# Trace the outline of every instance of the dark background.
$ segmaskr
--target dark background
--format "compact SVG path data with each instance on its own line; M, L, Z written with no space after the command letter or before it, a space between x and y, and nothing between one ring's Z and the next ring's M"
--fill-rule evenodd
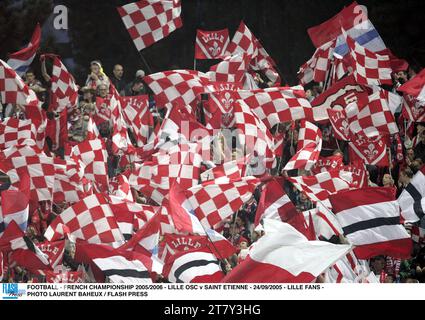
M228 28L232 37L242 18L277 63L284 77L289 84L295 84L298 67L311 57L315 50L307 34L307 29L323 22L337 13L346 5L352 4L350 0L182 0L183 27L142 52L154 72L178 68L193 68L194 42L197 27L208 30ZM63 4L69 8L69 34L72 39L70 44L57 44L48 34L43 39L41 51L58 53L63 57L74 57L75 67L70 66L80 85L85 80L89 62L95 59L100 59L104 65L106 73L110 74L114 63L120 63L125 67L127 81L131 79L138 68L146 69L115 8L134 1L127 0L0 0L0 59L7 60L7 53L16 51L28 42L37 21L44 23L51 13L54 5ZM358 3L366 5L369 11L369 17L386 44L396 55L409 61L416 70L425 67L425 0L359 0ZM200 70L205 71L212 62L198 62ZM38 58L33 67L38 74Z

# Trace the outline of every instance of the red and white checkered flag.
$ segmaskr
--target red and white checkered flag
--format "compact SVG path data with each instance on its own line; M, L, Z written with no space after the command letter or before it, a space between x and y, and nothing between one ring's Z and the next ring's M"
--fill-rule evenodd
M259 41L244 23L242 20L231 42L228 47L226 54L227 56L234 55L238 53L245 54L251 58L250 65L249 69L255 71L263 71L268 78L274 83L280 83L280 77L275 68L276 64L270 56L263 47Z
M132 3L117 8L120 15L136 47L139 51L149 46L166 37L171 33L182 26L182 21L180 16L181 12L181 0L144 0Z
M399 132L394 116L389 107L388 102L383 92L380 90L370 96L366 105L359 105L356 101L345 108L351 132L356 135L359 134L363 134L370 138L386 134L391 135Z
M44 235L48 241L52 241L63 238L63 228L66 227L69 231L70 235L77 239L85 240L89 243L98 243L111 244L115 243L124 244L124 238L117 224L117 222L111 209L107 198L102 194L95 194L82 199L55 218L46 231Z
M82 162L73 160L62 160L58 158L54 158L55 174L55 178L53 190L53 203L59 203L64 201L70 203L75 203L79 201L83 198L89 195L84 188L84 172L85 166Z
M149 98L146 94L141 96L129 97L121 97L124 118L131 130L132 130L137 142L137 146L140 147L147 143L150 136L150 127L154 128L154 122L153 117L149 109Z
M292 182L297 189L301 192L304 192L314 203L320 202L328 208L332 208L328 199L330 195L343 190L348 190L351 188L351 184L353 180L352 173L338 170L329 170L313 176L287 177L288 181Z
M26 106L33 106L38 107L39 101L35 94L24 82L9 65L2 60L0 60L0 87L1 103L6 104L10 103L12 104Z
M53 99L53 104L56 111L60 112L66 109L72 108L74 106L78 103L78 88L73 77L59 58L55 56L53 61L53 65L51 81L51 87Z
M260 182L258 178L248 177L239 181L213 184L202 184L189 189L185 193L187 199L183 204L184 208L190 212L193 211L203 226L207 228L211 228L218 227L221 222L239 210L243 204L250 200L256 187Z
M7 118L6 120L0 123L0 149L4 149L18 145L29 145L34 146L36 143L36 131L34 126L30 120L21 120L13 118Z
M192 104L200 94L207 92L207 87L210 81L206 75L198 71L184 70L171 71L161 72L147 76L143 79L153 92L155 95L155 99L159 108L162 108L169 104L185 107Z
M302 87L295 87L291 88L283 87L281 88L275 88L260 90L244 90L238 91L237 95L248 105L257 116L267 127L269 129L273 128L276 124L305 119L312 119L313 113L310 103L306 98L304 90Z
M71 157L75 157L80 160L86 165L85 170L85 174L86 178L90 180L96 184L102 190L106 190L109 182L107 168L107 153L104 142L99 139L85 141L79 144L72 148Z
M253 113L248 105L243 100L237 100L234 106L235 128L236 128L240 146L245 149L245 154L253 156L263 160L268 168L272 168L274 157L274 144L272 135L263 122Z
M327 73L330 69L333 57L333 51L335 47L336 41L325 44L321 47L317 49L311 59L301 66L298 75L299 80L301 85L306 85L313 81L318 82L325 82Z
M286 171L290 170L299 169L311 170L319 158L322 147L322 134L319 128L313 124L307 121L301 121L301 128L299 133L298 150L297 152L291 159L287 164L284 169Z
M195 58L200 60L205 59L219 59L223 57L229 43L229 32L227 28L222 30L208 31L201 30L197 30L196 40L195 47Z
M391 61L389 56L383 56L373 52L362 46L350 37L345 34L347 43L349 48L352 60L351 63L354 71L354 75L358 83L362 85L392 85L392 76Z
M245 73L248 67L249 61L251 60L249 55L239 53L228 57L224 58L224 60L216 65L212 66L207 74L212 82L221 82L240 83L244 83L245 79Z
M234 161L227 162L222 165L213 168L206 171L201 174L201 179L203 183L207 182L214 183L218 179L222 180L223 179L228 179L232 181L240 180L245 175L246 171L246 165L245 161L234 160Z
M30 178L31 199L35 201L51 201L53 196L53 192L55 177L55 169L53 159L42 154L35 155L37 156L23 157L14 157L10 158L12 169L7 172L10 178L12 185L14 185L19 182L21 175L26 173Z

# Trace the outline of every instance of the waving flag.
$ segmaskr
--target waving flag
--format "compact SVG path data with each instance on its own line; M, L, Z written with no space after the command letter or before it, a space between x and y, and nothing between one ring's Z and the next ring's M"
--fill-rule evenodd
M224 60L216 65L212 66L207 74L212 82L218 82L241 83L245 83L245 73L247 69L251 57L245 54L238 53L229 57L224 58Z
M425 69L422 70L422 71L410 80L397 89L397 91L402 92L411 96L416 99L422 103L425 103Z
M34 146L36 138L36 131L34 126L31 120L21 120L13 118L8 118L0 124L0 149L4 149L18 145L27 145Z
M398 200L401 209L402 215L405 221L413 223L420 221L425 215L425 167L423 167L413 178L410 183L403 191L400 196Z
M351 161L355 162L359 161L369 165L375 165L381 167L389 167L389 157L387 153L387 146L384 138L380 136L373 138L365 138L360 135L356 139L352 138L352 142L349 143L349 152Z
M150 46L160 40L166 37L171 33L182 26L182 21L180 16L181 12L181 0L142 0L137 2L131 3L117 8L122 20L128 31L138 51Z
M412 242L408 233L400 223L400 209L398 204L394 197L394 193L392 189L388 188L372 188L374 187L342 192L330 196L330 200L335 214L343 229L345 235L350 243L355 245L354 252L359 259L367 259L379 255L386 255L391 257L404 259L410 257L412 246Z
M172 283L217 283L221 281L224 275L219 265L219 262L215 256L211 253L201 251L198 249L193 250L184 251L173 256L166 263L164 267L164 276Z
M52 86L51 86L53 106L58 113L66 109L72 108L74 106L78 103L78 88L73 77L62 62L57 56L54 56L53 61L53 67L51 81Z
M312 282L323 272L352 250L350 245L336 245L322 241L308 241L308 239L288 224L273 220L266 219L264 225L266 235L261 237L251 249L247 258L224 278L222 282L231 283L308 283Z
M18 75L21 76L26 72L33 61L39 48L41 40L41 29L40 24L37 24L36 28L33 34L30 42L27 47L15 53L9 55L9 59L7 62L8 65L15 70Z
M386 47L381 37L371 22L368 18L368 12L366 6L361 6L354 1L352 4L327 21L317 26L310 28L308 32L312 41L316 48L318 48L331 41L337 40L335 51L339 56L345 56L348 52L348 48L344 37L340 28L346 29L349 36L368 49L374 52L385 50Z
M198 30L197 31L195 47L195 59L219 59L223 57L229 43L230 42L228 29L210 31Z
M348 36L346 40L351 54L351 63L357 83L361 85L373 85L377 86L382 85L392 85L392 73L390 56L380 55L369 50L361 45Z

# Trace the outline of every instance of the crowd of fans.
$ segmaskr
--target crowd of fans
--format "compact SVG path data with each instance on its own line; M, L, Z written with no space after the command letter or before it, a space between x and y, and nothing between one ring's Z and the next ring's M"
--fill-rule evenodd
M90 70L85 83L80 89L80 97L78 105L68 111L68 143L74 145L85 140L89 119L97 113L96 98L107 98L111 83L122 96L136 96L150 94L150 110L154 116L155 124L162 122L165 113L158 112L151 92L143 80L145 73L142 69L136 72L133 80L128 84L124 79L124 67L118 64L113 68L111 77L107 76L100 61L96 60L90 63ZM410 138L400 130L404 157L402 161L396 158L396 152L391 152L392 160L389 168L380 168L373 166L367 166L370 186L391 186L397 188L397 195L403 190L425 162L425 123L415 124L413 135L414 139ZM261 194L259 187L251 200L247 203L224 224L223 234L238 250L237 255L228 259L223 264L224 271L228 272L247 257L249 246L262 236L262 231L255 230L254 223L256 211ZM411 259L402 261L389 257L379 256L370 260L370 268L381 281L386 283L399 282L413 283L418 282L425 283L425 251L423 243L415 243ZM51 204L41 201L37 207L31 207L30 217L27 232L28 237L36 244L44 241L43 233L53 219L68 207L68 203ZM286 173L281 170L297 150L298 133L297 124L285 123L273 129L274 134L283 136L282 155L272 173L278 175L311 175L308 171ZM43 79L38 79L36 72L27 71L24 78L26 83L37 95L42 102L49 118L60 116L49 108L50 77L43 62L41 74ZM322 156L341 155L345 164L349 164L348 145L342 141L337 141L329 125L318 125L323 133L323 145ZM107 121L99 127L100 136L105 140L108 153L108 173L111 178L127 169L120 166L119 156L113 153L111 146L112 123ZM290 198L300 212L313 209L314 205L305 194L300 192L289 182L285 182L284 188ZM42 277L29 274L25 269L15 266L7 270L7 275L2 281L19 282L44 281ZM69 271L81 270L81 266L73 260L73 245L68 242L64 257L64 267ZM2 107L1 114L2 118L15 117L23 117L22 109L18 106L8 105ZM411 70L395 74L393 91L396 92L398 86L414 76L414 72ZM53 145L47 141L48 149L43 150L53 156L64 157L64 145ZM307 97L311 102L323 91L322 87L317 84L306 90ZM263 88L270 86L262 74L256 74L253 78L258 87ZM133 190L136 202L147 204L154 204L142 194ZM341 242L339 238L327 239L335 243ZM401 111L401 105L395 116L397 121ZM395 142L389 149L396 150ZM425 220L419 227L425 228ZM408 230L413 226L405 225ZM8 186L2 185L3 190Z

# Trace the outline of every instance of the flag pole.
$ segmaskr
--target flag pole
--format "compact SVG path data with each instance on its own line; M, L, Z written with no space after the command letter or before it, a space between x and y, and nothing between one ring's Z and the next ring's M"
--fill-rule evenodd
M196 71L197 64L197 60L195 57L194 59L194 70Z
M141 51L138 51L140 58L141 56L142 61L145 65L146 66L149 73L150 74L152 74L153 73L151 68L150 67L150 66L143 55Z

